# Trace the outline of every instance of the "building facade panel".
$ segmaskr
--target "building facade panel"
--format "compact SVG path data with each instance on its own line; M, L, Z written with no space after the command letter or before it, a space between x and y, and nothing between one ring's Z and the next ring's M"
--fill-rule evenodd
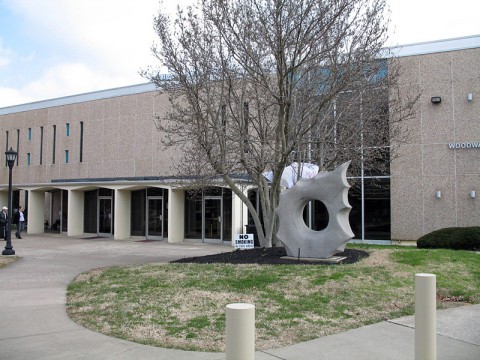
M120 102L119 97L114 97L112 98L108 98L104 100L105 104L105 118L115 118L121 115L120 106ZM122 100L124 101L127 99L123 98Z
M422 150L423 168L423 176L454 176L456 171L455 166L455 157L453 152L449 150L445 143L442 144L436 143L432 144L425 144L419 148Z
M423 195L424 209L424 227L422 235L441 228L457 226L457 202L455 190L454 175L448 176L424 176L424 191Z
M137 114L139 110L137 106L140 95L135 95L137 96L132 96L122 97L118 98L118 113L114 115L116 116L133 117Z
M464 81L458 81L454 83L454 102L455 106L454 110L455 124L455 140L460 139L469 139L469 141L478 141L480 138L480 128L478 118L480 111L480 86L480 79L468 79Z
M94 117L83 120L83 129L84 133L83 144L83 151L82 162L88 165L89 171L93 173L88 175L91 177L97 177L95 169L99 166L95 166L95 162L101 160L99 155L105 153L104 146L104 138L108 136L105 132L104 119Z
M452 65L452 74L453 78L460 82L467 82L471 80L480 80L480 69L479 65L480 61L480 48L474 48L461 51L451 51Z
M435 144L453 141L455 132L455 124L452 116L454 107L452 100L451 85L446 83L443 83L434 90L424 91L424 94L419 98L420 106L425 106L422 110L422 136L424 144ZM431 101L432 97L436 97L441 96L442 102L439 104L432 104Z
M425 91L431 89L435 91L437 86L440 84L448 83L451 81L452 73L451 65L452 59L451 52L436 52L435 53L418 56L419 66L419 81Z
M400 73L400 76L398 80L399 85L403 87L404 86L411 87L415 86L420 85L420 79L419 75L420 69L420 62L418 56L408 56L404 57L396 57L390 60L390 66L394 66L398 68Z
M157 128L156 117L164 118L169 110L168 94L157 92L152 84L144 84L0 109L0 145L7 149L11 147L19 152L18 165L14 170L15 191L19 193L17 202L35 212L44 212L44 218L49 224L48 229L72 235L95 233L120 239L134 237L183 241L186 235L204 240L229 241L236 232L242 231L247 221L246 210L228 188L204 188L199 196L171 186L176 171L172 165L180 159L179 149L164 149L162 134ZM399 156L391 162L390 174L374 179L362 176L361 183L366 186L351 189L350 196L356 207L350 212L355 216L356 236L363 240L375 240L414 241L424 234L443 227L479 225L480 155L480 47L464 48L457 46L461 39L403 47L400 57L389 61L401 64L400 92L402 96L420 94L416 116L403 124L409 135L406 142L391 142L391 152ZM0 198L4 198L8 176L5 164L0 174ZM34 232L44 230L40 216L28 228ZM367 225L381 227L381 232L366 231ZM432 103L432 97L440 97L442 102Z
M478 200L480 188L480 173L475 175L464 175L456 177L456 192L457 198L458 226L479 226L480 203Z
M160 136L160 132L156 130L152 130L153 116L152 114L148 114L144 115L137 115L133 120L132 126L127 129L128 133L127 135L128 141L125 145L131 147L133 143L133 155L136 161L138 160L151 162L152 156L153 155L152 151L156 152L156 138ZM151 174L151 166L148 171L143 174Z
M418 104L418 110L414 114L412 118L404 120L404 123L400 126L404 127L405 134L405 138L402 136L403 142L401 143L414 144L422 144L424 135L423 131L423 113L421 108ZM422 93L420 85L414 85L410 86L401 86L401 94L406 94L410 93L413 97L414 94L418 94ZM404 105L409 99L407 96L404 100ZM395 143L395 138L392 144L393 146Z
M94 100L86 103L86 104L88 111L87 116L84 118L88 119L93 122L94 121L99 121L104 119L105 117L105 102L102 100Z
M111 160L112 161L118 161L121 157L122 159L124 154L120 154L119 146L121 142L125 140L121 136L123 126L129 126L129 124L124 122L126 118L122 116L115 116L107 112L107 116L104 120L103 132L102 136L101 144L97 144L99 148L99 152L94 155L93 162L97 159L101 159L105 161Z
M410 146L399 145L399 153L405 156L392 161L392 239L414 240L426 233L440 228L452 226L480 226L480 215L475 198L469 197L474 188L479 186L477 174L480 167L480 149L473 148L480 139L479 112L479 102L474 102L480 91L478 78L480 61L478 48L434 51L427 54L412 55L399 60L406 68L405 80L401 83L420 84L421 92L416 119L417 123L408 122L405 126L411 126ZM420 156L423 169L419 173L416 165ZM431 97L441 97L441 103L432 103ZM421 185L412 176L417 172ZM421 126L420 142L416 129ZM414 70L418 63L418 71L415 76ZM418 215L421 220L415 220ZM467 97L471 93L471 100Z
M393 174L397 174L396 177L412 176L416 176L421 177L423 173L423 161L422 152L417 150L420 145L416 144L404 144L396 148L396 158L392 160L390 169Z
M391 183L391 216L392 220L391 229L391 239L394 241L410 241L415 240L424 233L424 205L423 201L424 193L423 176L415 175L404 175L402 176L392 176Z
M458 176L465 175L475 175L480 176L480 147L476 148L464 149L449 149L451 153L455 154L456 161L455 165ZM480 143L480 141L474 142L464 141L466 142L459 142L453 143L457 146L467 146L473 143Z

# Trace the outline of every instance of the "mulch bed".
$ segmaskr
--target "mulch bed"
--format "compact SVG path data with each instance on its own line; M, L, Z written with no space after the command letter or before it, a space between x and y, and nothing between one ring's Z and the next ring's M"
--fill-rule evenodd
M282 258L286 256L286 250L282 247L274 247L270 248L258 248L243 250L236 250L212 255L184 258L171 262L174 263L200 263L207 264L218 263L241 264L257 264L264 265L287 264L321 265L351 264L369 256L367 252L365 251L353 249L347 249L341 253L335 254L336 257L345 257L345 259L337 263L333 263L324 261L312 261L300 259Z

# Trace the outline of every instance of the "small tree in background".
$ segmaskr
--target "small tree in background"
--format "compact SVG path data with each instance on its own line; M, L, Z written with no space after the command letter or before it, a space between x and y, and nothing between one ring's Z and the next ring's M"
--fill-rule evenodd
M196 5L178 10L174 21L160 11L154 22L160 45L151 48L163 67L167 67L172 77L172 81L165 81L158 70L143 71L143 75L156 84L159 89L168 92L172 107L170 112L158 116L158 127L166 135L165 146L182 148L180 160L175 164L177 174L194 176L205 184L210 179L220 177L247 206L256 226L261 247L272 247L275 227L275 210L279 200L281 174L292 161L316 163L323 170L330 170L344 161L352 160L351 173L356 175L361 167L365 170L385 171L394 155L388 146L394 137L398 142L405 135L397 124L412 115L414 100L407 100L391 95L397 88L398 69L385 61L384 45L387 35L385 0L199 0ZM261 210L255 207L235 181L235 176L247 174L259 191ZM273 174L270 182L263 174L268 171Z

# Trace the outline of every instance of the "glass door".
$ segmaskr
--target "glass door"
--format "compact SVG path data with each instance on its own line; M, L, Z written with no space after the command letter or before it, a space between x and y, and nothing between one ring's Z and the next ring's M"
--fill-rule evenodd
M61 220L61 227L60 225L61 232L65 232L65 234L68 230L68 191L66 190L62 190L62 201Z
M98 217L98 235L108 237L112 235L112 197L99 197L98 206L99 206Z
M147 217L148 219L147 235L147 239L159 240L163 239L163 197L148 197Z
M223 225L222 212L223 214L222 208L223 202L221 196L213 196L207 197L207 195L204 199L204 239L213 240L222 240L222 231Z

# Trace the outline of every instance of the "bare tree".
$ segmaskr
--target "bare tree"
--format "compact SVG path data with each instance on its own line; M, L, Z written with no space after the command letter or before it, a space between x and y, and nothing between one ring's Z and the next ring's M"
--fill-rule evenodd
M177 164L177 171L183 175L194 175L198 179L221 178L248 207L256 226L261 246L270 247L273 243L275 224L275 211L279 198L281 177L285 167L293 161L315 163L323 170L329 170L344 160L353 160L352 173L360 167L373 168L385 167L392 156L389 150L390 139L399 133L395 124L412 113L407 111L393 121L389 117L389 112L400 103L392 103L389 93L395 88L397 71L388 67L382 52L387 35L385 0L199 0L196 5L184 9L178 8L174 22L161 11L154 21L160 44L152 48L154 54L173 76L171 81L165 82L158 70L147 70L142 74L157 85L159 89L168 91L172 108L170 112L158 117L158 126L167 135L166 146L182 147L182 161ZM252 204L234 178L240 174L247 175L257 188L260 197L261 211ZM263 175L266 171L274 173L270 181ZM400 108L409 109L411 104L403 102Z

